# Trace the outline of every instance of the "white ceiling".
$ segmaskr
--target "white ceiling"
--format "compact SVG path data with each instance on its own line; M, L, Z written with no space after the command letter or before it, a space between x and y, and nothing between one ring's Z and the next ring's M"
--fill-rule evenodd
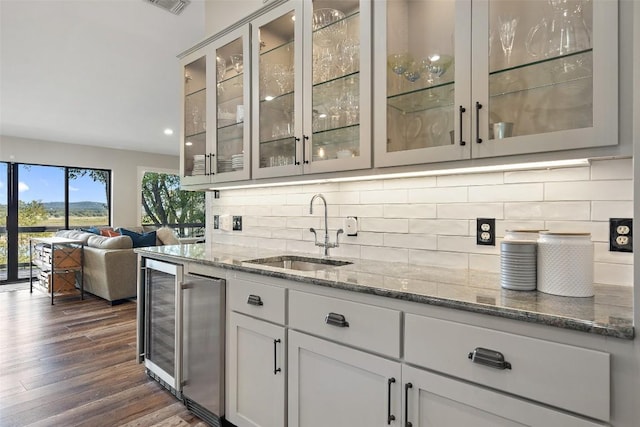
M0 0L0 135L175 155L179 154L180 104L180 82L177 55L205 37L204 0L194 0L177 16L141 0ZM164 128L173 128L173 136L163 135Z

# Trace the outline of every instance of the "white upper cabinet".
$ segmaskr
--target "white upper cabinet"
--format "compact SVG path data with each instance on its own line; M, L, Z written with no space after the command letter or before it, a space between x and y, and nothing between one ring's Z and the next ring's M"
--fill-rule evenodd
M183 131L181 139L181 182L183 186L198 185L205 185L214 183L249 179L250 175L250 95L249 26L245 25L187 56L182 61L182 67L184 86L183 121Z
M375 3L375 71L375 166L390 166L574 149L618 144L618 61L617 0L551 0L390 0Z
M365 168L371 167L371 125L370 121L371 101L371 2L355 0L333 1L323 0L307 1L291 0L252 21L253 59L253 177L262 178Z

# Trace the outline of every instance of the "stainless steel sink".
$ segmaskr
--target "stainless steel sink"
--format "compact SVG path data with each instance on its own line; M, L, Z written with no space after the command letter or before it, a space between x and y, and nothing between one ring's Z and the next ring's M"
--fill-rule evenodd
M352 264L351 262L321 258L306 257L298 256L290 256L279 256L249 260L244 262L286 269L302 271L312 271L325 269L328 267L337 267Z

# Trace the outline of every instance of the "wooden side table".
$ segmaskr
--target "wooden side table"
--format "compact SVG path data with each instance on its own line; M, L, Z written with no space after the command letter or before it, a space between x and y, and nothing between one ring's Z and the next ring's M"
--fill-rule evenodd
M83 241L79 240L58 237L30 239L30 292L33 292L33 266L37 266L44 275L40 281L47 282L43 285L51 295L51 304L54 305L54 298L56 290L56 283L62 280L68 281L68 276L62 276L65 274L73 274L73 288L75 291L75 273L80 271L80 291L81 299L84 300L84 245Z

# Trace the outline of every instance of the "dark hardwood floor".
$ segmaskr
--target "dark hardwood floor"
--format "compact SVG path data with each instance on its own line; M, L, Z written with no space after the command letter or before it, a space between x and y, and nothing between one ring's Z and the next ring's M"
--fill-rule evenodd
M33 294L26 290L0 292L0 427L19 426L155 426L160 427L207 426L193 415L172 395L147 377L143 365L136 362L136 303L131 301L112 307L105 301L88 294L83 302L78 298L59 298L52 307L48 295L35 290Z

